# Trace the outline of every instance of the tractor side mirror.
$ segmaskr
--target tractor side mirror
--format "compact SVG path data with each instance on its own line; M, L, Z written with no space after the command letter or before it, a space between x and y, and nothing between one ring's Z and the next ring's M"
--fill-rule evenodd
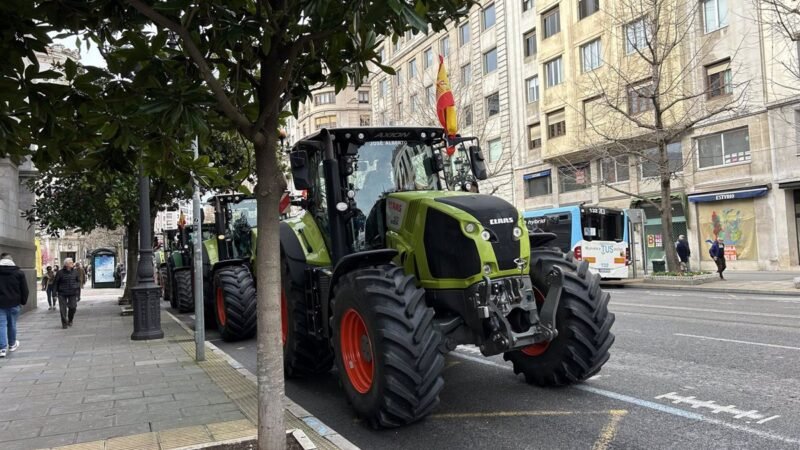
M477 180L485 180L488 178L488 174L484 156L479 146L475 145L469 147L469 153L471 164L471 168L473 174Z
M442 153L438 151L435 151L431 160L432 169L433 173L437 173L444 170L444 162Z
M308 162L308 155L306 151L302 150L298 150L290 153L290 163L294 185L296 189L302 190L311 189L311 183Z

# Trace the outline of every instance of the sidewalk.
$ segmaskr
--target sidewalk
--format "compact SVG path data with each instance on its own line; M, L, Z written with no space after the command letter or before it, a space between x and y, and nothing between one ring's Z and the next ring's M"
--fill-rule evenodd
M23 315L18 324L19 349L0 362L0 448L5 450L51 448L92 450L200 448L215 444L250 441L256 437L257 405L257 389L252 376L232 366L224 353L207 343L207 360L198 364L194 360L194 337L162 309L162 327L166 338L152 341L131 341L132 316L122 317L116 300L122 291L112 289L96 290L87 289L83 293L72 329L62 330L58 312L41 307ZM355 447L287 398L286 429L300 429L310 440L308 448L330 449Z
M716 280L708 283L697 285L685 285L664 284L653 282L646 282L642 279L630 279L614 281L605 281L601 284L606 287L617 287L639 289L662 290L677 290L710 291L720 293L766 295L780 295L795 296L800 295L800 289L795 288L793 279L800 276L800 272L777 272L725 271L726 280Z

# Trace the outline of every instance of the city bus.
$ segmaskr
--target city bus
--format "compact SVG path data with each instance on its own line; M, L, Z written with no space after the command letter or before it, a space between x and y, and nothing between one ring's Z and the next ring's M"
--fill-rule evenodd
M573 252L575 258L588 262L590 270L605 279L623 279L629 276L629 266L631 262L628 235L628 220L626 211L617 209L593 206L567 206L555 208L527 211L523 213L529 231L537 230L554 233L557 237L551 244L566 252Z

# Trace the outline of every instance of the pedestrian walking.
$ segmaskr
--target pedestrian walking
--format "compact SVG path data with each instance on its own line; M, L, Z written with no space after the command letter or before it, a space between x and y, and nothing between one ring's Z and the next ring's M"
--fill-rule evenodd
M85 286L86 280L87 278L86 273L82 266L80 262L76 262L78 263L75 263L75 270L78 272L79 276L80 284L77 297L79 302L81 299L81 294L84 284Z
M42 279L42 290L46 292L47 296L48 304L48 310L54 310L57 303L57 299L54 293L54 280L56 272L54 272L52 266L46 266L46 272Z
M17 335L16 323L23 305L27 303L29 291L25 275L15 263L9 254L3 252L0 256L0 358L5 358L8 351L13 352L17 350L19 346Z
M680 261L680 267L682 272L689 272L689 261L691 254L690 248L685 236L686 235L680 235L676 243L676 251Z
M723 273L726 268L726 264L724 248L724 242L722 238L718 238L712 245L709 251L711 258L715 261L720 279L724 279Z
M74 269L74 264L71 258L64 259L64 268L57 273L54 280L55 290L58 296L59 307L62 325L64 329L72 326L77 307L78 297L80 290L80 277L78 271Z

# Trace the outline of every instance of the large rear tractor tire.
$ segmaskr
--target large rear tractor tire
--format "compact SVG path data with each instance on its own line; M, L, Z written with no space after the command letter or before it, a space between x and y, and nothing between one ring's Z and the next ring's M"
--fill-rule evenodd
M191 268L186 268L184 269L176 269L173 273L175 286L174 295L176 299L175 301L178 312L183 313L194 311L193 284Z
M172 293L172 288L169 277L169 272L167 266L159 267L159 282L161 289L162 300L167 301L171 301Z
M446 360L438 348L443 336L433 325L434 311L426 306L424 289L416 287L414 276L404 274L402 268L388 265L355 270L343 276L337 286L332 300L335 360L346 396L358 415L374 427L397 427L417 421L429 414L439 404L439 394L445 384L441 375Z
M329 372L333 364L333 351L328 340L317 338L309 334L307 313L308 305L302 288L297 286L292 282L286 263L282 260L282 281L281 300L282 332L284 355L284 370L287 377L296 377L320 374Z
M215 297L214 306L217 328L223 340L232 341L247 339L255 335L256 329L256 292L253 277L247 267L234 265L221 268L214 274L214 289Z
M556 248L535 248L531 254L531 275L535 297L539 303L543 302L549 289L548 276L554 266L561 268L564 273L564 284L556 317L557 338L548 343L538 344L504 354L504 359L512 362L516 374L522 373L528 383L540 386L562 386L582 381L598 373L609 357L609 350L615 339L610 331L615 319L614 314L608 312L609 294L599 287L600 277L589 272L587 263L574 260L571 253L566 255Z

